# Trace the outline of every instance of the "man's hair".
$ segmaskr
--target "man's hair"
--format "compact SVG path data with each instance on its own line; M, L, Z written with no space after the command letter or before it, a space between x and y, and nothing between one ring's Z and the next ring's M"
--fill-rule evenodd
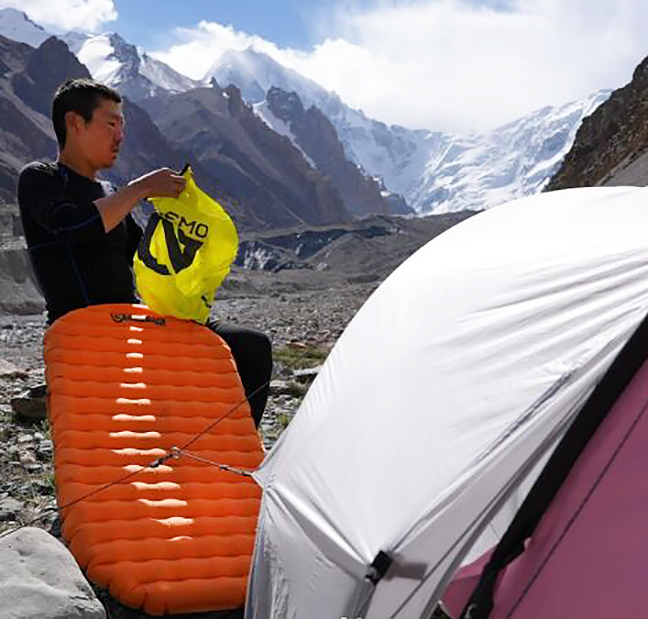
M74 112L80 115L87 124L91 121L94 111L102 104L103 100L109 100L119 104L123 100L117 91L107 86L88 78L78 78L76 79L69 79L59 86L54 96L52 104L52 120L59 147L64 148L66 140L66 129L65 116L67 112Z

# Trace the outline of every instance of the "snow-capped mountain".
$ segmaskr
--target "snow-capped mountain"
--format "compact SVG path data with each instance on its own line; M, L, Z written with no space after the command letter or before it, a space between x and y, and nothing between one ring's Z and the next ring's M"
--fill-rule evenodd
M15 41L23 42L35 47L39 45L51 35L39 25L30 20L24 12L11 8L0 9L0 35L4 36Z
M342 102L338 95L327 90L293 70L283 66L267 55L250 48L242 50L229 50L207 72L206 79L214 78L223 86L234 84L239 88L247 101L256 105L259 113L271 124L263 105L268 91L274 86L288 92L296 92L306 109L314 105L327 116L334 126L348 158L363 168L366 173L380 178L388 190L403 195L413 182L408 173L411 168L422 172L427 160L426 153L437 142L442 139L442 135L424 130L411 130L397 126L389 127L383 123L366 117L362 111L352 109Z
M484 209L511 199L540 191L570 148L582 119L607 99L611 91L600 91L584 100L556 107L546 107L518 120L489 132L464 136L386 125L346 106L339 97L277 62L267 55L249 48L241 51L229 51L209 70L207 77L214 78L222 85L233 84L239 87L248 102L255 104L255 110L270 126L296 141L289 129L273 118L265 102L267 93L273 85L298 95L306 107L314 104L331 120L349 158L371 175L380 178L387 189L404 196L408 204L420 213Z
M268 91L273 86L288 92L296 91L304 105L308 106L315 105L327 114L329 108L328 100L335 100L337 105L342 105L340 98L326 90L313 81L303 76L294 70L286 67L277 62L265 53L259 52L251 47L241 50L230 50L224 53L206 73L204 80L209 82L213 77L223 87L234 83L241 91L242 95L246 101L253 104L263 102Z
M489 208L513 199L542 191L573 144L576 133L583 119L609 98L611 90L602 90L583 100L555 107L547 107L489 132L463 137L445 138L430 151L424 170L405 193L409 202L421 213L433 212L438 213Z
M487 133L461 135L391 126L369 118L361 111L350 108L336 95L265 54L251 48L228 51L213 64L202 82L189 79L115 34L88 35L73 32L61 37L97 80L119 88L128 98L146 105L146 99L187 91L215 80L223 87L233 84L270 128L288 137L312 166L316 164L296 135L291 124L274 116L267 103L267 94L272 87L297 94L305 109L315 106L330 120L341 143L347 158L383 187L383 196L402 196L419 214L484 209L514 198L540 191L571 147L581 121L609 97L610 91L601 91L583 100L557 107L547 107ZM0 10L0 34L37 45L48 36L47 32L14 9Z
M152 96L168 93L172 94L189 90L201 84L177 72L164 63L150 56L146 52L127 42L115 32L97 35L88 35L72 32L61 37L76 55L82 63L86 65L94 78L106 84L117 88L130 99L137 102Z
M120 35L113 33L95 35L74 31L56 36L64 41L70 49L89 70L95 79L117 88L134 102L164 93L178 93L197 87L201 84L177 72L164 63L152 57L142 50L126 42ZM0 35L36 47L53 35L29 19L25 13L12 8L0 9Z

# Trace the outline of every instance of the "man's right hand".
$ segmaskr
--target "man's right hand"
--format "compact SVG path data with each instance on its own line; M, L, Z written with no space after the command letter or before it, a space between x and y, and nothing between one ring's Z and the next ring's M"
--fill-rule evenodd
M128 186L135 187L140 192L143 199L155 197L168 197L177 198L185 188L186 180L175 171L168 168L162 168L146 174L130 182Z
M98 199L95 203L102 219L105 231L109 232L124 219L139 200L152 197L168 197L177 198L185 188L186 180L176 172L168 168L164 168L150 172L132 181L126 186L108 196Z

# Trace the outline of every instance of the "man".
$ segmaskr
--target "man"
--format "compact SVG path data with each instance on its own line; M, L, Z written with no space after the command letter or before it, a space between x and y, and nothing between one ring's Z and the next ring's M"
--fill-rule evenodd
M131 216L131 210L140 200L151 197L178 197L185 186L184 178L168 168L153 171L132 181L116 191L97 177L98 172L114 165L124 138L124 121L119 92L89 79L81 78L67 81L59 87L53 99L52 120L59 147L58 161L54 163L33 162L21 171L18 186L18 202L31 261L45 299L49 323L77 308L104 303L138 303L133 281L132 263L142 232ZM266 336L255 331L210 322L210 328L223 337L232 350L257 426L265 407L272 364L270 343Z

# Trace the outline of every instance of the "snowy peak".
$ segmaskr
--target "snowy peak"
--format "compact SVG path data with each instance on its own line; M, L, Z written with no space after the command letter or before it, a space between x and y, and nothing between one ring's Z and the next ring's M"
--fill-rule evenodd
M44 41L52 35L46 31L40 26L29 19L24 12L11 8L0 9L0 35L4 36L15 41L26 43L34 47L38 46Z
M224 87L232 83L240 89L245 100L253 104L262 102L265 98L266 94L273 86L288 92L296 92L306 108L315 105L321 108L320 101L331 98L338 99L336 95L329 92L314 82L295 71L282 65L266 54L258 51L251 47L241 50L230 50L224 53L219 59L208 71L204 79L208 81L215 78L218 83Z
M231 84L236 85L241 91L243 98L252 105L264 101L266 89L258 81L264 81L262 77L263 73L259 71L255 59L258 54L250 49L243 52L232 50L225 52L221 57L207 72L204 78L205 83L215 79L223 88Z
M293 70L283 66L267 55L249 47L243 50L231 50L222 55L208 72L205 79L215 78L219 84L224 86L231 83L239 88L247 101L255 105L255 111L265 119L266 123L277 130L281 125L280 118L277 123L271 118L272 114L263 104L268 92L274 87L289 93L295 93L305 109L315 106L331 121L342 144L347 158L362 168L364 172L378 178L389 190L398 194L411 185L411 178L400 178L410 168L411 158L421 158L420 143L428 139L429 131L413 131L395 126L389 127L383 123L369 119L360 111L351 109L341 101L338 95L327 90ZM417 171L421 171L424 161L420 161Z
M120 64L120 71L122 80L136 76L140 73L141 58L137 48L133 45L128 43L119 35L115 33L111 33L107 35L109 44L113 50L111 55L114 60Z
M518 120L486 133L463 137L457 136L445 141L440 148L431 151L418 184L411 187L407 197L420 213L437 213L489 208L508 201L542 191L573 143L576 132L582 121L610 96L610 90L598 92L584 100L555 107L546 107Z
M117 88L130 99L137 102L159 94L183 92L198 86L197 82L180 74L164 63L153 58L115 33L106 33L99 35L80 35L76 33L68 33L63 38L82 63L87 66L94 79Z
M294 100L288 97L281 103L290 107L301 101L305 110L315 105L331 122L348 158L366 173L376 178L390 191L405 197L408 204L421 214L462 210L479 210L542 190L571 146L580 123L609 96L609 91L599 92L584 100L555 107L546 107L492 131L470 135L460 135L390 126L366 117L361 111L349 108L335 95L264 54L251 48L226 52L207 74L223 85L232 83L242 91L244 97L269 126L290 138L294 144L303 149L286 118L294 115L290 110L263 104L273 86L294 95Z
M78 56L79 51L86 41L93 36L87 33L83 33L78 31L71 31L63 35L57 36L66 43L70 51L74 54Z

